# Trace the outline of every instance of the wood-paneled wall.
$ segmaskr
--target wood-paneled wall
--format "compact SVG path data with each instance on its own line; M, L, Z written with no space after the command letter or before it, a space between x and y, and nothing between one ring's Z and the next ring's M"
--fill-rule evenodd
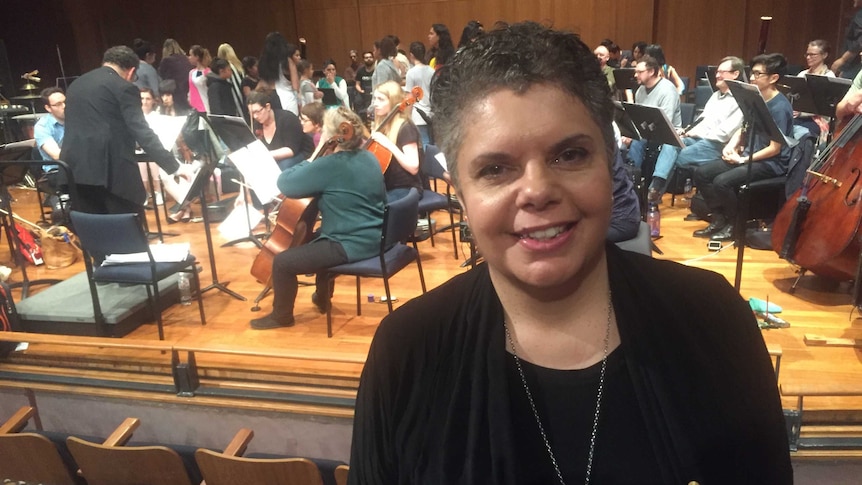
M317 67L323 59L333 57L341 68L347 66L349 49L368 50L374 40L389 32L400 37L404 49L412 40L426 41L431 23L448 24L456 44L466 21L476 18L489 28L498 20L512 22L529 19L576 31L589 45L596 45L605 37L613 38L625 49L638 40L663 44L669 61L684 75L692 75L697 64L712 63L731 53L748 59L756 53L761 15L772 15L767 51L785 52L791 63L802 64L806 41L819 37L837 45L852 7L846 0L727 0L719 3L712 0L541 0L515 2L507 0L258 0L246 3L223 0L151 0L144 2L109 0L11 0L11 12L17 17L27 16L26 22L14 19L6 22L0 36L6 42L13 73L40 68L51 80L59 69L53 52L56 44L62 49L68 75L80 74L98 65L103 51L112 45L129 43L138 36L160 45L165 38L174 37L185 48L198 43L214 52L222 41L233 45L239 56L259 55L265 34L278 29L289 39L307 38L308 56Z

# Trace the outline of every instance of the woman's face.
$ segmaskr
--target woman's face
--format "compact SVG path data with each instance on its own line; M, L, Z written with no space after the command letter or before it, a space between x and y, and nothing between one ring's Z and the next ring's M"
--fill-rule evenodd
M389 98L383 93L379 91L374 91L372 99L372 105L374 110L375 118L379 119L388 115L392 108L391 102Z
M155 100L153 96L150 92L140 92L143 113L146 115L152 112L154 108L155 104Z
M301 54L299 50L297 50L293 53L292 57L294 62L297 63L302 60L301 55Z
M437 47L439 42L439 37L432 27L429 31L428 35L428 39L429 43L432 48Z
M258 64L256 63L249 69L248 74L256 78L259 75L258 70Z
M304 133L314 133L320 131L320 125L315 124L309 117L304 114L300 114L299 120L300 118L302 128Z
M173 94L171 93L166 93L161 95L162 105L167 108L173 106Z
M188 56L188 59L190 63L194 66L198 66L199 62L199 57L195 55L190 53Z
M805 57L808 69L817 68L825 62L825 58L824 54L820 48L815 45L811 45L809 44L806 51Z
M266 124L270 119L272 114L272 110L270 105L261 106L260 104L254 103L255 104L248 104L249 112L254 121L262 125Z
M464 206L472 232L495 278L500 277L515 287L544 291L558 289L566 291L594 270L602 259L612 204L612 184L604 141L599 126L593 121L583 103L554 86L534 85L521 95L506 89L495 91L469 108L456 169L459 181L458 195ZM542 117L525 124L522 116L538 106L546 107ZM490 125L479 121L488 119L496 120Z
M639 60L643 55L643 53L640 49L639 47L635 47L632 52L632 56L635 61Z

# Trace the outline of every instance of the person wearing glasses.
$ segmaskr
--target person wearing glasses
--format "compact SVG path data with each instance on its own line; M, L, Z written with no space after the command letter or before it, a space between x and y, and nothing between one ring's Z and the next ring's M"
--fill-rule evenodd
M798 76L803 78L807 74L835 77L834 71L830 70L826 60L830 53L830 46L828 42L821 39L817 39L808 43L805 55L805 58L808 68L800 72ZM794 124L804 127L810 131L813 135L818 136L823 132L828 130L828 119L824 121L823 117L810 113L794 111Z
M743 115L725 80L738 80L744 69L744 62L739 57L729 56L722 59L716 70L716 90L708 100L701 115L683 132L681 138L686 146L682 148L664 144L658 156L648 194L648 201L659 202L666 189L667 183L676 166L693 167L721 158L722 149L742 124Z
M291 167L308 157L314 150L311 137L305 135L298 117L289 110L273 109L269 93L255 91L247 98L248 110L253 121L253 130L269 151L271 156L277 161L281 170Z
M746 183L782 175L787 172L791 149L786 145L770 140L763 127L759 127L755 133L743 133L742 129L736 131L722 151L721 158L704 164L697 168L694 175L694 181L712 214L710 223L706 228L695 231L693 235L719 241L727 241L733 239L733 224L737 211L737 189ZM758 55L751 62L751 83L758 88L774 121L786 138L793 135L793 118L792 107L788 99L777 89L776 85L781 76L785 74L787 62L783 55L775 53ZM749 136L754 136L753 154L749 152ZM749 161L757 162L748 167Z
M334 60L329 59L324 62L323 67L324 77L319 80L317 84L318 89L332 89L338 102L327 104L325 97L323 101L327 108L336 108L341 105L349 109L349 100L346 81L342 77L337 75L337 67Z

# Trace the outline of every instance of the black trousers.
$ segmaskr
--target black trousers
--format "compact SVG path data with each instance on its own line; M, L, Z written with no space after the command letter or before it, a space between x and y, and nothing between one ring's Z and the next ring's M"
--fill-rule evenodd
M275 319L282 320L292 318L298 286L297 275L317 273L316 279L317 293L322 297L328 297L330 289L324 287L327 275L325 269L348 262L347 256L341 244L335 241L327 239L317 239L307 244L289 249L275 256L273 261L272 284L274 294L272 315Z
M698 191L702 194L707 205L712 213L723 215L729 220L733 220L736 216L738 205L737 189L748 181L748 164L735 165L721 160L716 160L699 166L695 169L694 178ZM756 162L751 166L751 182L776 176L772 168L764 163Z

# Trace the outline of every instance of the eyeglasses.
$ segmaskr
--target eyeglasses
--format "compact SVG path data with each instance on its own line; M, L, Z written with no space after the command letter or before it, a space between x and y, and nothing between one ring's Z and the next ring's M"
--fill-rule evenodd
M635 74L640 74L648 72L648 70L644 69L643 70L637 69L635 69Z
M312 121L307 117L305 116L300 116L299 120L303 123Z
M769 75L770 74L766 72L756 71L752 71L751 74L751 79L757 79L763 76Z
M66 102L67 101L60 101L60 102L49 104L50 107L55 108L62 106L65 106Z
M806 52L805 55L805 57L813 57L822 56L822 53L816 53Z
M267 107L262 107L264 108L256 109L249 109L249 112L252 117L253 117L263 112L269 108Z
M738 73L738 71L736 70L716 70L716 74L721 74Z

